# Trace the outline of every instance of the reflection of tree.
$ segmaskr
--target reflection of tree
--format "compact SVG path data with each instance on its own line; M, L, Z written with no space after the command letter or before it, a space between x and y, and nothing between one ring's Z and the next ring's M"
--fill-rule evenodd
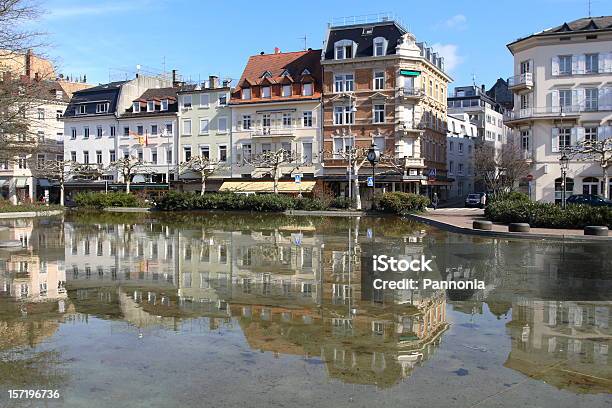
M0 383L7 388L19 388L21 389L30 388L34 385L44 386L45 389L53 389L58 388L68 381L68 375L63 367L64 363L59 352L55 351L49 351L33 352L27 351L21 351L13 352L8 355L2 355L5 353L0 353Z

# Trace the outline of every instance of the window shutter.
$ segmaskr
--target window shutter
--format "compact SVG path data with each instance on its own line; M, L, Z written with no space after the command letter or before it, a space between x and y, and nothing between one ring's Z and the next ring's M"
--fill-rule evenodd
M578 55L572 55L572 74L577 74L579 73L578 68L578 59L579 61Z
M556 56L552 58L552 75L554 76L558 76L559 74L559 58Z
M577 111L579 106L580 106L580 96L579 89L573 89L572 92L572 98L571 102L570 111L573 112Z
M605 140L606 136L606 126L599 126L597 129L597 137L598 141L602 141Z
M583 54L582 54L578 56L578 73L580 74L584 74L586 71L586 56Z
M612 126L605 126L604 138L605 139L603 140L612 138Z
M581 143L585 140L585 128L583 127L577 127L576 136L576 144Z
M559 152L559 129L557 128L552 128L551 148L552 152L555 153Z
M558 90L555 90L551 91L551 101L552 111L554 112L558 112L560 111L559 106L559 92Z
M606 110L611 110L612 108L612 87L606 87L601 90L601 92L603 95L603 108L599 108L601 109Z
M575 146L577 143L577 139L578 129L577 127L573 127L574 128L571 128L570 144L571 146Z
M598 69L599 73L601 73L606 72L606 68L610 66L609 59L610 61L611 54L609 53L600 53L598 56Z
M533 69L534 69L533 64L533 60L529 60L528 65L528 71L530 74L531 72L533 77L533 72L534 72Z
M586 93L584 88L578 88L577 91L577 98L574 102L573 101L574 105L578 105L580 109L580 111L584 111L586 107Z

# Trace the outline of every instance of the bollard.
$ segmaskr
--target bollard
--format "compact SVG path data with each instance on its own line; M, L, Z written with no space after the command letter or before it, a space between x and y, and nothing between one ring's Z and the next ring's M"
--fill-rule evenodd
M510 223L508 227L508 231L511 232L529 232L530 230L530 225L527 223Z
M608 236L608 227L604 226L586 226L584 229L584 235L601 236Z
M473 221L473 229L484 230L492 230L492 225L493 225L491 221L478 220L474 220L476 221Z

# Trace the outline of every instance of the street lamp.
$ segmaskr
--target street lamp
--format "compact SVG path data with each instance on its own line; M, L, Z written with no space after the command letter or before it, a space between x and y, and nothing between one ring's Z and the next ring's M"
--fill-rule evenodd
M348 125L350 144L349 152L348 157L348 186L349 204L349 208L352 208L352 202L353 198L352 193L352 156L354 153L354 140L351 126L355 116L354 116L357 111L356 107L353 103L353 96L350 92L348 95L349 101L349 118Z
M567 171L569 167L569 157L565 154L567 153L563 152L561 157L559 160L561 171L562 179L561 190L562 188L561 194L562 192L562 208L566 208L566 185Z
M374 206L374 199L375 185L374 181L375 173L375 165L379 162L380 158L380 151L379 151L374 143L373 142L367 154L367 159L370 163L372 167L372 209Z

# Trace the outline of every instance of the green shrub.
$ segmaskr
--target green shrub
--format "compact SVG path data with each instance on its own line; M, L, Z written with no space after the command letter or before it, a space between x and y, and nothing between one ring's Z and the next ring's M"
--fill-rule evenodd
M318 211L325 210L329 207L322 200L315 198L299 198L295 200L294 209L299 210L314 211Z
M353 200L352 200L347 197L343 197L339 196L332 199L329 206L333 208L343 209L347 209L353 206L354 205Z
M83 208L97 208L99 209L107 207L146 207L148 206L143 199L135 195L123 192L111 192L107 193L95 192L82 192L75 195L74 200L77 206Z
M244 195L232 193L209 193L202 196L195 193L170 192L162 197L157 204L157 209L168 211L193 210L221 210L228 211L237 210L261 212L280 212L295 208L308 210L321 209L325 207L320 200L308 198L296 198L286 195L278 194Z
M514 191L512 192L506 192L491 196L490 201L489 199L489 204L494 202L501 201L509 201L530 202L531 200L527 194L520 192Z
M612 208L608 207L596 207L581 205L569 205L564 209L558 205L550 203L532 202L506 200L502 201L496 201L488 205L485 210L485 216L491 221L503 223L521 222L528 223L533 227L552 228L583 228L588 225L600 225L612 228Z
M11 212L33 212L50 211L59 209L63 209L64 207L57 205L52 204L47 206L47 205L40 203L26 203L14 205L9 201L4 199L0 199L0 213Z
M412 193L392 192L388 192L376 197L375 206L381 212L403 215L411 213L416 213L424 211L430 202L427 197Z

